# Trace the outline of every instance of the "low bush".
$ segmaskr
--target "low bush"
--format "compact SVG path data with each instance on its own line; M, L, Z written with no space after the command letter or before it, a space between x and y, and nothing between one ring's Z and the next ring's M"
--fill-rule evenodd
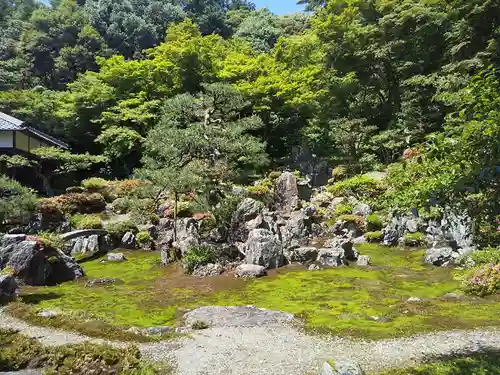
M354 197L360 200L377 197L379 195L384 191L384 187L381 182L373 178L364 175L360 175L338 182L337 182L327 188L327 191L338 197L343 196Z
M487 264L473 270L465 279L463 284L463 288L465 292L483 297L483 296L495 294L500 292L500 264Z
M76 214L71 216L70 221L71 226L76 229L103 229L103 224L101 218L97 215L88 215Z
M267 177L268 179L274 182L281 176L282 172L278 171L273 171L269 173Z
M129 212L132 208L133 204L133 200L130 198L116 198L111 204L112 210L118 214L125 214Z
M362 229L365 227L364 218L361 216L356 215L352 215L348 214L350 215L342 215L337 218L337 220L339 220L347 222L355 225L359 228Z
M177 217L191 217L194 213L194 205L192 202L188 201L181 201L177 203Z
M368 243L375 243L380 242L382 241L384 236L382 231L376 231L374 232L367 232L364 236Z
M28 188L23 186L16 181L10 179L4 176L0 175L0 231L2 230L2 226L9 223L17 224L27 222L38 207L39 202L34 191Z
M134 179L125 179L127 180L114 181L109 184L110 193L118 198L130 197L141 198L147 198L151 196L150 191L147 189L153 185L150 182L142 180Z
M64 246L64 241L58 234L50 232L40 232L35 236L37 240L43 247L48 248L61 250Z
M247 189L248 194L250 197L268 204L273 199L274 191L274 183L271 179L267 178L258 182L256 185L250 186Z
M37 339L25 337L14 331L0 329L0 366L1 371L13 371L26 368L33 365L39 368L43 368L45 374L72 375L101 374L145 375L150 374L159 374L158 370L142 361L139 350L133 346L122 348L114 348L109 346L92 343L86 343L74 345L67 345L56 347L44 347Z
M140 232L139 231L136 235L136 238L137 244L141 247L145 245L150 244L153 240L151 236L148 232L144 231Z
M333 182L337 182L342 180L348 177L348 171L346 167L344 166L337 166L332 170L331 177Z
M99 192L107 188L110 184L110 182L102 178L95 177L91 177L82 181L82 186L87 190L93 192Z
M375 214L370 214L372 215L367 216L366 222L367 226L367 230L372 231L378 231L382 229L383 225L383 223L381 217Z
M86 189L80 186L72 186L67 188L66 187L65 191L67 194L76 193L84 193Z
M182 261L184 268L186 273L190 274L194 271L196 267L200 266L205 265L214 261L215 259L215 255L213 249L207 246L197 246L188 250L184 255Z
M107 225L107 230L110 236L115 243L119 243L123 237L127 232L137 233L138 229L136 225L131 221L127 220L128 221L113 222Z
M69 193L50 198L43 199L41 210L45 211L67 213L71 214L76 213L98 213L104 211L106 206L106 203L102 195L98 193Z
M351 214L353 209L353 205L349 204L345 204L341 203L342 204L338 204L335 208L335 211L337 215L344 215Z
M478 266L488 264L500 264L500 249L496 248L491 248L491 247L483 250L477 251L472 252L469 257L474 263L474 264Z
M424 245L426 240L425 235L419 232L415 232L417 233L408 233L404 235L402 241L404 246L409 246L411 247Z

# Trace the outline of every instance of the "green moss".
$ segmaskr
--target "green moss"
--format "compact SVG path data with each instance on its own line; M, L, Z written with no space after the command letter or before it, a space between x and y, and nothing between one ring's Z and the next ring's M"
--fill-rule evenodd
M76 229L102 229L103 225L100 215L88 215L76 214L70 217L70 222L71 226Z
M424 244L425 242L425 235L419 232L415 232L417 233L408 233L404 235L403 240L403 245L412 247L416 246L420 246Z
M367 241L371 243L380 242L382 241L383 237L384 236L382 231L378 231L374 232L366 232L364 236Z
M359 175L333 184L327 187L327 191L338 197L343 196L354 197L358 199L369 198L373 198L384 192L384 187L381 182L373 178L363 175Z
M153 240L151 236L148 232L144 231L137 233L136 238L136 240L139 246L143 246L144 245L152 242Z
M133 375L172 374L169 365L162 369L155 367L142 361L139 350L132 346L124 348L113 348L109 346L92 343L86 343L75 345L67 345L56 347L44 347L35 339L23 336L13 331L0 329L0 371L13 371L33 366L43 369L45 374L72 375L82 375L92 373Z
M372 231L378 231L382 229L383 225L382 219L378 215L374 214L370 215L369 215L366 220L367 226L367 230Z
M410 368L389 370L376 375L487 375L500 374L500 352L496 351L488 351L482 353L474 354L472 353L465 356L458 356L446 358L433 362Z
M351 214L352 212L353 206L349 204L340 204L335 207L335 213L338 215L344 215Z
M89 278L118 277L124 282L97 288L84 288L84 281L66 283L57 286L40 288L28 287L22 289L22 300L26 303L34 303L37 308L61 310L98 318L109 324L125 327L133 326L146 327L175 324L181 313L177 310L207 305L249 305L286 311L295 314L303 319L307 328L313 331L370 338L381 338L401 336L441 329L473 328L498 324L497 314L500 295L484 298L464 296L456 300L447 300L440 297L449 292L460 294L461 279L466 272L446 268L428 267L422 264L423 251L410 251L406 249L384 247L373 244L363 244L356 247L361 254L370 256L372 265L368 268L346 267L328 269L312 272L296 265L281 269L267 277L255 280L244 280L225 277L199 278L185 275L179 266L158 267L159 253L126 252L128 262L103 264L97 260L88 262L83 265ZM426 302L416 304L406 302L412 296L423 298Z

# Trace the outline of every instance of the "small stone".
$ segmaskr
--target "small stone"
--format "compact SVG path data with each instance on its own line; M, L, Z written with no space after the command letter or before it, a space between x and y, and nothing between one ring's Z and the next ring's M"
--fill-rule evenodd
M418 297L411 297L406 301L409 303L416 303L423 302L421 301L423 300Z
M319 270L321 269L319 265L315 264L311 264L308 269L310 271L314 271Z
M448 299L458 299L461 297L458 294L454 293L446 293L443 297L443 298Z
M126 260L126 259L123 253L111 253L107 254L107 260L111 262L121 262Z
M93 286L110 285L115 284L121 281L120 279L116 278L100 278L96 279L90 280L85 283L85 287L88 288L95 287Z
M192 328L190 327L177 327L176 329L175 327L175 332L178 333L182 334L187 333L188 333L192 332Z
M147 336L157 336L174 331L174 328L170 326L164 326L162 327L156 327L146 328L142 330L141 329L141 333Z
M370 265L370 257L365 255L363 255L358 257L357 264L359 266L366 266Z
M55 311L40 311L37 315L41 317L48 318L52 318L60 315L60 313Z
M266 276L267 274L266 268L262 266L258 265L250 264L241 264L236 268L235 272L235 276L238 277L248 278L255 277L259 277Z

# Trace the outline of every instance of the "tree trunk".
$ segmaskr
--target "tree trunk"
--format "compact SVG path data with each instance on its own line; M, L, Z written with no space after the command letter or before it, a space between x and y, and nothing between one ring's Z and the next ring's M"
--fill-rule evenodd
M47 176L41 173L38 174L42 182L42 186L43 190L47 196L52 197L54 194L51 185L50 181L50 177Z

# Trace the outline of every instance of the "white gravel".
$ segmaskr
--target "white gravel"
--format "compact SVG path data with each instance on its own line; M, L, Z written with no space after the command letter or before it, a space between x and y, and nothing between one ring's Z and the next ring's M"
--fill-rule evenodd
M373 371L415 364L433 356L468 351L474 352L485 349L500 350L500 329L440 332L399 339L378 341L364 341L333 337L310 336L291 326L281 327L217 327L195 332L188 337L173 341L167 341L138 345L144 357L156 361L168 361L177 366L177 375L295 375L318 374L320 365L329 359L357 361L365 371ZM32 326L0 312L0 327L16 329L25 335L37 338L43 343L49 345L60 345L68 343L77 343L89 340L93 342L106 343L116 346L123 346L127 344L91 339L81 335L45 328Z

